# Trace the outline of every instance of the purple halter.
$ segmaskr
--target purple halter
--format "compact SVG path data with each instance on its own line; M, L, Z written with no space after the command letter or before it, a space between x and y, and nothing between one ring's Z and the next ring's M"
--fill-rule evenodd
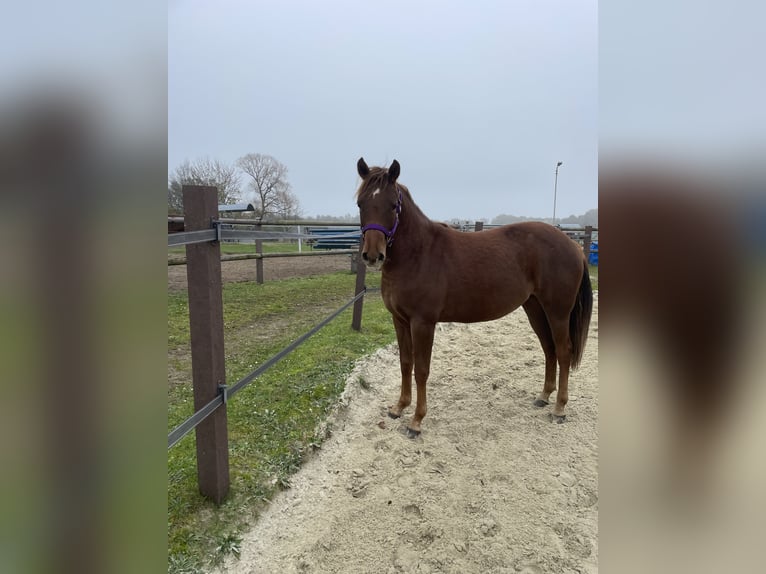
M362 227L361 230L362 236L368 230L376 230L382 232L387 239L387 245L390 246L393 242L395 233L399 224L399 214L401 213L402 203L402 195L401 190L397 184L398 198L396 208L396 217L394 225L390 230L387 229L381 225L377 224L369 224Z

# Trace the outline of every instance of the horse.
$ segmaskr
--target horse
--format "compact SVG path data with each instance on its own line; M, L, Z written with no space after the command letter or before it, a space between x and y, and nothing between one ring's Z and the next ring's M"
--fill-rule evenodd
M381 291L384 304L392 316L398 341L401 373L401 392L397 403L389 407L388 416L398 419L410 404L413 366L417 390L416 408L407 428L407 437L414 438L420 435L427 410L426 385L429 375L435 327L438 322L482 322L500 318L522 306L545 354L545 376L543 388L533 403L537 407L549 406L549 397L556 388L556 363L559 368L558 390L551 418L559 423L565 422L569 372L580 364L591 319L593 298L587 262L581 248L565 234L554 226L540 222L523 222L474 233L463 233L428 218L415 203L407 187L397 181L402 167L396 159L388 168L369 167L361 157L357 163L357 171L362 180L355 197L360 213L362 240L360 245L361 257L367 266L381 271Z

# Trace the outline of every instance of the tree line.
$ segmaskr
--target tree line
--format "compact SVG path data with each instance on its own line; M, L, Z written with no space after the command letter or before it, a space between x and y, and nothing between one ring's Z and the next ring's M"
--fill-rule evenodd
M255 219L261 221L272 219L291 219L300 217L302 212L298 198L293 192L287 177L288 171L286 166L270 155L255 153L250 153L239 158L232 164L216 159L205 158L192 161L186 159L168 176L168 214L183 214L182 185L204 185L218 187L218 204L233 204L243 201L252 203L255 209Z
M581 215L572 215L562 218L556 218L555 224L575 224L584 227L589 225L594 227L598 227L598 209L591 209ZM507 224L525 221L545 221L553 224L552 218L537 218L511 215L507 214L500 214L491 220L491 224Z

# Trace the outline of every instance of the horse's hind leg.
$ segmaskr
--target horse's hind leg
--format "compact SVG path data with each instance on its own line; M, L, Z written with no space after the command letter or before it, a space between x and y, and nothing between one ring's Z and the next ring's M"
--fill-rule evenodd
M550 325L556 350L556 355L559 367L559 376L558 389L556 397L556 403L553 410L553 417L556 422L560 423L564 422L566 416L565 412L565 408L568 401L568 380L572 357L572 345L569 332L569 317L562 319L558 319L550 321Z
M550 327L544 310L535 296L531 296L523 305L525 311L532 327L539 339L545 356L545 376L543 389L534 402L535 406L542 407L549 404L549 398L551 394L556 388L556 349Z
M402 379L400 397L396 405L391 406L388 413L391 418L399 418L406 407L410 405L411 401L411 392L412 374L414 362L412 338L410 327L410 323L398 318L394 317L394 322L399 349Z

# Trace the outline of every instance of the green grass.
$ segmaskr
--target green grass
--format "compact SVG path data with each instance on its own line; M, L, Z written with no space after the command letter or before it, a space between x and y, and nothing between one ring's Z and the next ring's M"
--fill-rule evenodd
M592 287L593 291L598 290L598 279L599 275L598 270L598 266L588 265L591 282Z
M169 572L193 572L220 562L226 554L238 554L240 534L254 521L263 505L276 491L289 486L290 477L300 466L306 454L318 447L326 437L318 430L341 393L347 376L357 359L396 340L391 319L378 294L370 294L365 298L362 333L350 329L351 309L346 311L302 346L234 397L228 405L228 420L230 447L231 493L220 508L205 500L197 491L194 437L188 436L168 452L168 520ZM343 304L353 295L354 275L343 272L320 276L261 284L233 283L224 286L224 311L227 379L231 385ZM168 426L169 431L193 412L189 347L187 295L168 293L168 357L169 361ZM380 274L368 274L367 286L379 286Z
M263 242L263 253L287 253L298 252L298 246L297 242ZM228 254L256 253L255 245L251 243L250 244L242 243L221 243L221 254ZM185 256L185 246L168 247L168 254ZM301 249L305 252L310 252L311 248L304 243Z

